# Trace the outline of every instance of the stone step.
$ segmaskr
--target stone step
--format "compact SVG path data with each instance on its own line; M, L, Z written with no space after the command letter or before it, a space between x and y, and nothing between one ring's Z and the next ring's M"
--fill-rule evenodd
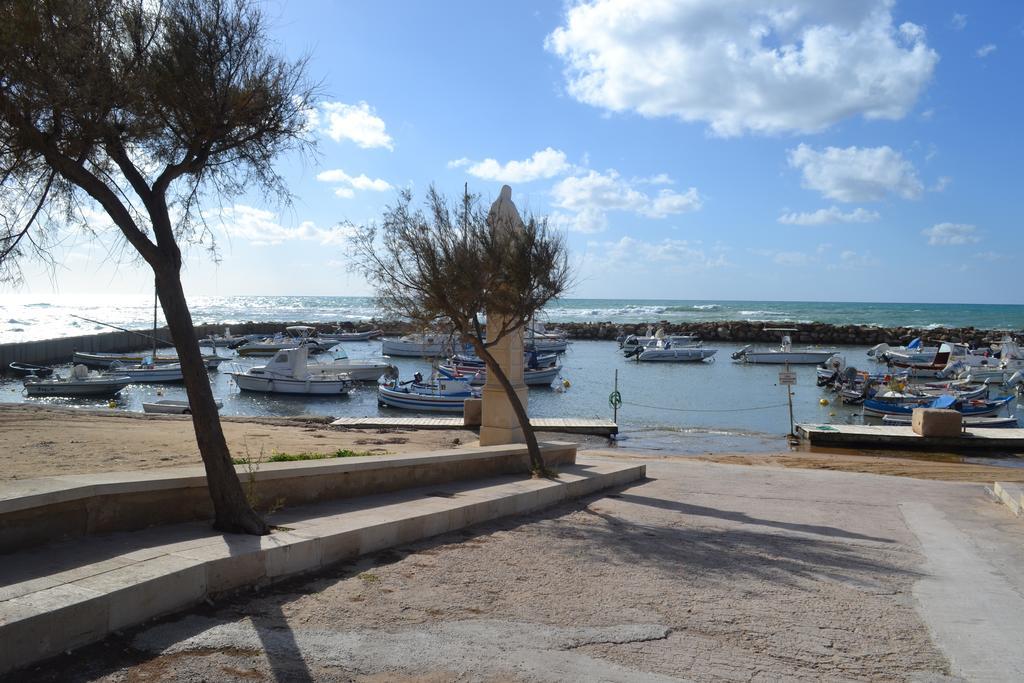
M265 537L219 534L202 523L179 524L70 540L2 556L0 572L0 674L102 639L113 631L132 627L155 617L187 609L211 596L250 586L271 583L370 553L506 516L525 513L644 478L646 466L590 460L561 468L557 480L529 478L523 475L506 475L473 482L453 482L361 498L338 500L282 510L269 520L280 530Z
M1015 515L1020 516L1024 513L1024 488L1020 484L1000 482L995 482L992 488L992 493L1012 511Z

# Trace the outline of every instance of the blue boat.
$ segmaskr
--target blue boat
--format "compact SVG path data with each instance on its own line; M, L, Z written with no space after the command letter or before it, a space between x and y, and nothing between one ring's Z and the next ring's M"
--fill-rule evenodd
M390 383L378 385L378 401L380 405L409 410L436 412L462 413L464 409L464 400L471 398L480 398L480 393L472 389L467 378L442 378L432 382L423 382L418 379L401 383L396 380Z
M864 401L864 408L865 414L881 415L912 415L915 408L934 408L955 410L966 416L978 416L995 414L1015 400L1012 395L991 400L961 401L950 395L943 395L926 404L920 405L902 405L870 399Z

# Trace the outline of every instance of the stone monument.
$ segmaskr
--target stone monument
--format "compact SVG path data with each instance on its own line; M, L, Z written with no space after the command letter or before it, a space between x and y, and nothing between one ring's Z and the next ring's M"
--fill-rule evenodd
M480 432L480 445L484 446L526 442L515 413L504 389L492 373L489 373L482 391L482 408ZM528 405L527 387L524 382L524 370L523 329L518 329L488 348L512 384L525 410ZM525 225L511 197L511 188L505 184L489 211L488 220L494 230L522 230ZM487 312L487 329L488 339L495 339L504 321Z

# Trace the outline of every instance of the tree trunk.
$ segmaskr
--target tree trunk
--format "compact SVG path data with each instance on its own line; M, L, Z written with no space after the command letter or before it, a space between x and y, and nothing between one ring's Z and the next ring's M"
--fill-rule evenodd
M210 382L177 270L170 268L165 272L155 269L159 298L182 368L197 444L206 470L208 490L212 500L215 514L214 528L223 532L261 535L269 533L268 526L247 501L230 455L222 429Z
M484 344L474 336L470 337L478 355L484 360L489 372L494 374L505 391L525 437L532 470L537 476L550 476L542 455L531 424L521 401L511 382L497 361L489 352Z

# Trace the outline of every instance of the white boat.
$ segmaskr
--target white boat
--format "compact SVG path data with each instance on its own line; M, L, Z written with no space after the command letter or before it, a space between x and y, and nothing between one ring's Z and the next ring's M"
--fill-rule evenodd
M310 326L299 325L286 327L284 334L268 337L258 341L248 340L240 346L235 347L236 353L240 356L273 356L280 350L295 348L300 346L307 347L314 353L324 352L328 346L315 339L316 329Z
M887 363L892 357L905 362L924 362L930 360L939 351L938 347L924 347L921 338L916 338L905 346L893 347L886 343L882 343L873 347L866 352L868 356L881 363Z
M152 359L146 358L142 364L125 364L118 361L113 362L103 374L106 375L127 376L135 383L150 383L179 382L183 380L183 372L180 363L156 364L144 362Z
M42 379L34 377L27 377L24 381L24 388L26 395L32 397L53 396L68 397L91 396L113 396L133 382L128 376L118 376L91 374L85 365L80 364L73 367L68 378L55 377L48 379Z
M627 357L631 357L640 353L640 349L645 349L663 340L668 340L675 348L692 347L700 347L703 343L696 335L665 335L661 328L655 335L647 335L643 336L629 335L620 343L620 348Z
M145 413L156 414L178 414L180 415L191 414L191 408L189 402L185 400L160 400L155 402L144 402L142 405ZM216 400L215 404L218 410L223 407L222 402Z
M180 359L176 356L153 356L151 352L115 353L102 353L98 352L92 353L75 351L73 355L73 363L95 368L108 368L112 363L117 362L128 364L140 364L147 358L151 358L154 363L158 365L179 363ZM214 355L203 355L203 361L208 369L216 369L226 358Z
M698 346L682 345L678 346L669 338L661 340L651 341L646 346L639 348L635 358L639 361L648 362L699 362L712 357L717 353L717 349L709 349Z
M732 354L733 360L737 362L756 364L822 364L838 352L834 350L809 348L793 349L791 338L784 334L779 347L764 349L755 349L751 344Z
M472 389L468 379L464 378L459 379L442 377L433 382L425 383L418 379L400 384L397 379L390 383L378 385L378 401L381 405L400 409L436 412L462 413L464 409L464 401L469 398L477 398L481 395Z
M453 343L450 335L434 334L409 334L396 340L390 339L383 339L381 350L384 356L417 357L431 358L444 356L451 353Z
M394 366L382 360L364 359L351 360L341 346L335 346L330 349L333 359L327 362L317 361L307 363L307 370L312 374L334 376L344 374L354 381L377 381L383 376L398 372Z
M381 329L374 329L372 330L357 332L345 332L338 330L334 332L327 333L321 332L316 337L320 340L330 342L343 342L366 341L382 335Z
M306 345L295 348L279 350L266 366L253 367L243 372L237 371L230 373L240 390L268 393L312 395L333 395L348 394L354 388L354 382L346 375L331 375L310 373L307 366L308 352Z

